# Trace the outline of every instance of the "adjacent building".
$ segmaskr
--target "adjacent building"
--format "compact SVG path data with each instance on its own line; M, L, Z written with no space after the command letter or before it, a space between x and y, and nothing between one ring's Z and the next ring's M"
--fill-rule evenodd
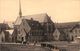
M0 43L5 42L9 42L9 32L5 30L9 29L9 28L8 24L2 23L0 23Z
M59 31L60 33L60 38L58 39L65 41L63 40L70 41L74 41L75 37L80 36L80 23L79 25L80 22L71 22L67 23L56 23L55 25Z

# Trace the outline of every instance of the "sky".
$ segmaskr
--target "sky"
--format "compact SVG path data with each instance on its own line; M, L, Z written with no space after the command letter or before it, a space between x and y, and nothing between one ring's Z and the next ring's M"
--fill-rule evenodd
M43 13L47 13L50 17L51 15L51 19L54 21L52 22L61 22L59 23L66 22L71 22L80 21L80 0L21 0L22 15L24 16L29 15ZM19 15L19 0L0 0L0 22L5 22L3 21L7 22L11 22L16 20L16 19Z

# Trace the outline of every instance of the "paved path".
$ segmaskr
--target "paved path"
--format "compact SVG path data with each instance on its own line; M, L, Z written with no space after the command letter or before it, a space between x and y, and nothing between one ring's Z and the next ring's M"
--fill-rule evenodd
M0 44L0 51L51 51L48 47L44 47L31 45L18 44L11 43L9 44L10 43L6 43L4 44Z

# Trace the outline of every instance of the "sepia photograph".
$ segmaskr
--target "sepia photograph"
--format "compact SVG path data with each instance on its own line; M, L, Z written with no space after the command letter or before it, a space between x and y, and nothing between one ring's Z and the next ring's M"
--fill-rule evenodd
M80 0L0 0L0 51L80 51Z

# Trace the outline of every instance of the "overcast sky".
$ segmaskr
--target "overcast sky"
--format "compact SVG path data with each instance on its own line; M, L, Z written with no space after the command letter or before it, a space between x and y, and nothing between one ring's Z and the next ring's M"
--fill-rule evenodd
M69 22L76 21L80 21L80 0L21 0L22 14L23 15L29 15L43 13L47 13L50 17L51 15L51 19L55 22ZM0 22L5 21L3 20L8 21L14 21L17 17L19 14L18 15L19 11L19 0L0 0Z

